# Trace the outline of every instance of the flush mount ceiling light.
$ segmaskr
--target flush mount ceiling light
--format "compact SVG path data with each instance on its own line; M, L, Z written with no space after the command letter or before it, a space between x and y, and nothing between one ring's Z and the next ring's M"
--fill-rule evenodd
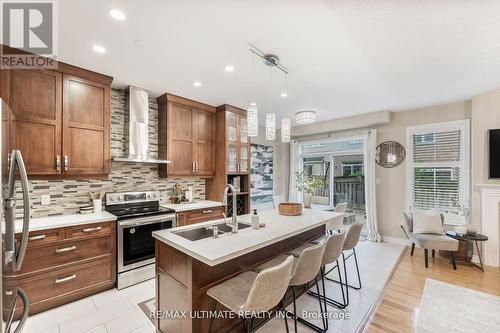
M197 87L201 87L202 85L203 84L199 81L195 81L194 83L193 81L193 86Z
M94 44L92 47L93 50L98 53L106 53L106 49L102 46L100 45Z
M109 13L115 19L121 21L125 20L126 18L125 14L121 11L117 9L111 9Z
M300 111L295 114L295 120L297 124L307 124L314 123L316 119L316 112L314 111Z
M290 138L291 122L290 118L282 118L281 123L281 141L286 143L289 142L290 142Z
M266 116L266 140L275 140L276 138L276 114L272 113L267 113Z
M224 68L226 72L233 72L234 70L234 66L230 65L226 65Z
M282 92L280 95L280 97L284 98L288 96L286 92Z

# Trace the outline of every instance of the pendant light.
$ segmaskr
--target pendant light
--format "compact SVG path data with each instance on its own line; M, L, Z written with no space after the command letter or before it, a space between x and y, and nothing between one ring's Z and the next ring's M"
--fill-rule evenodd
M272 86L272 68L270 65L269 70L269 86L268 90L269 100L269 113L266 114L266 140L275 140L276 138L276 114L272 112L272 92L271 94Z
M248 133L248 137L257 137L258 135L258 109L256 103L252 102L248 108L247 109L247 121ZM251 72L252 80L252 91L253 95L255 93L254 76L254 54L255 53L251 52L251 68L252 74Z
M276 138L276 114L274 113L267 113L266 116L266 140L275 140Z
M283 143L287 143L290 142L291 121L290 119L291 118L282 118L281 123L281 140Z

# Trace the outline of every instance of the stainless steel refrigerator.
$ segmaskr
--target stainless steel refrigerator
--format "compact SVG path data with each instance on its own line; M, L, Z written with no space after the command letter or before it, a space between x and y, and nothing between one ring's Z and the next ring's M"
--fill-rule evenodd
M0 138L2 145L2 153L0 157L2 193L1 200L2 204L0 229L2 236L2 264L0 268L2 275L0 305L4 321L0 321L0 332L13 333L21 332L28 317L29 309L29 296L18 286L6 288L5 279L7 275L21 270L28 242L30 218L30 208L29 185L26 171L21 152L17 150L10 151L10 123L11 111L7 104L0 98L0 111L2 122L0 129ZM23 210L22 219L18 223L18 228L16 228L16 194L19 187L22 193ZM19 321L13 322L15 312L18 307L22 309ZM8 314L4 313L4 308L7 304L11 305ZM16 230L20 235L16 241ZM12 300L5 304L5 299Z

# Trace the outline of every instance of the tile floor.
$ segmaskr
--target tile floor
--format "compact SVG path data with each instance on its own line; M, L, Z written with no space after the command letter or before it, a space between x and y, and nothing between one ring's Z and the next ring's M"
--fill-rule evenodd
M149 319L139 307L139 303L154 297L154 279L119 291L114 289L29 317L23 333L78 333L82 332L93 333L154 333L155 329ZM358 244L357 251L363 287L360 291L350 290L351 305L346 310L337 310L329 306L329 312L350 313L350 318L342 320L331 319L329 323L331 332L355 332L361 322L381 291L394 265L404 246L388 243L379 243L363 242ZM302 310L317 311L318 304L316 299L308 295L302 295L297 302L298 309ZM258 331L260 332L285 332L283 320L273 319ZM339 298L340 290L337 284L327 281L327 292L330 297ZM355 270L353 266L348 265L348 276L355 276ZM299 324L298 332L310 332L307 328ZM289 320L290 328L293 333L293 322Z

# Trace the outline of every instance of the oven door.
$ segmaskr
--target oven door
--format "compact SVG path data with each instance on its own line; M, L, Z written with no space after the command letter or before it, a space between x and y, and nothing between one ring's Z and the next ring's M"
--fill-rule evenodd
M155 259L155 242L152 236L152 232L164 229L175 227L176 223L175 214L166 214L164 215L158 215L150 217L144 217L127 219L118 221L118 271L119 273L154 263Z

